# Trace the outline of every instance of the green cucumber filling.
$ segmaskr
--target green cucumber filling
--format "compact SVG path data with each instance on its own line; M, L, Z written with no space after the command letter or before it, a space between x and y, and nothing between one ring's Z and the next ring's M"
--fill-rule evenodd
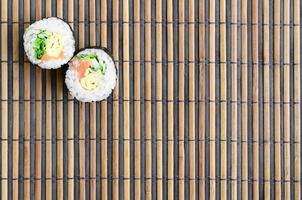
M33 48L35 53L36 59L38 59L40 60L43 56L47 54L50 58L54 58L54 59L59 57L61 52L63 48L62 40L62 36L59 33L49 32L45 30L41 30L37 35L35 41L34 39L34 43Z
M34 42L34 50L36 57L36 59L41 59L44 54L45 54L46 50L46 44L47 38L51 35L45 30L43 30L38 33L36 38Z

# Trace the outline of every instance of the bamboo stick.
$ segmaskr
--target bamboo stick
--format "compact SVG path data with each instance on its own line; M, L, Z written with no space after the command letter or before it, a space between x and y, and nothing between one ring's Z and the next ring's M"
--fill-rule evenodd
M74 103L72 100L73 98L69 93L68 98L68 120L67 124L68 128L67 138L68 138L67 146L68 156L67 161L68 165L67 174L68 179L67 182L68 200L73 200L74 198ZM74 1L72 0L68 0L68 21L73 22L71 23L70 24L71 28L74 28L74 22L73 24L74 16Z
M301 132L300 127L301 127L300 122L300 106L301 108L300 99L300 26L295 26L294 27L294 48L294 103L294 137L294 195L295 199L301 199L301 190L300 186L301 184L301 180L300 176L301 170L300 161L301 163L300 142L300 136ZM300 25L300 1L296 0L293 2L294 6L294 24L298 24Z
M281 115L280 104L275 103L277 104L274 104L274 114L275 112L274 119L275 123L274 124L274 135L275 145L274 143L275 149L275 164L274 168L275 174L274 173L275 180L274 185L275 183L275 199L277 200L281 200L282 189L281 180L281 125ZM274 100L275 102L279 102L281 101L280 94L280 22L281 24L280 17L280 0L276 0L274 4L274 25L275 23L274 30Z
M63 199L63 81L63 73L62 69L58 69L56 75L57 73L57 83L56 87L57 91L56 90L57 95L56 110L57 117L56 122L57 120L57 127L56 125L57 130L56 153L57 153L56 157L57 161L57 181L56 185L57 189L57 199ZM63 18L63 0L57 0L57 16L61 18Z
M173 22L173 0L168 0L167 3L167 23L168 21L167 30L167 49L168 71L168 134L167 132L168 136L167 135L168 141L168 190L167 188L168 198L170 200L174 199L174 180L173 182L174 174L174 120L173 102L174 98L173 95L174 87L173 82L174 64L172 63L174 59L173 48L174 47L173 40L173 24L170 22Z
M119 170L117 166L119 166L119 112L119 78L118 78L116 84L116 86L113 92L113 133L113 138L112 167L113 165L112 174L113 179L112 182L112 199L114 200L118 200L119 198ZM119 24L115 21L118 21L119 17L119 13L118 10L119 6L119 2L118 0L114 0L112 4L113 14L113 27L113 55L114 59L118 60L119 56ZM119 76L119 66L117 61L115 63L115 64L117 68L117 77L120 77Z
M17 61L13 63L13 99L17 101L13 101L13 125L14 123L13 130L13 148L12 152L13 158L13 168L12 172L13 184L13 192L12 197L14 200L18 199L19 195L19 184L18 186L19 178L19 101L19 62L19 29L18 24L13 24L13 61ZM13 13L13 22L19 22L18 14L19 10L18 0L12 0L14 12Z
M130 198L130 122L129 118L130 114L130 106L129 101L130 97L129 86L130 86L129 79L129 68L130 66L128 60L129 62L129 25L127 22L129 22L129 0L125 0L124 2L123 0L123 21L127 23L123 23L123 60L127 62L123 62L123 85L124 97L123 108L124 132L124 196L125 200L131 199Z
M42 105L41 101L42 97L42 71L40 67L36 67L35 70L35 76L36 88L35 97L37 101L35 103L35 155L35 180L36 178L35 185L35 199L37 200L41 198L41 170L42 172L41 165L41 153L42 155L41 148L42 143L41 145L42 134L41 136L42 128L42 119L41 121L42 115ZM36 3L36 20L38 20L42 18L42 4L41 0L37 0Z
M24 186L23 190L24 192L24 197L23 195L24 200L30 200L30 163L31 165L30 158L30 103L29 101L25 101L24 106L24 132L23 157L24 161L23 162L24 167L23 170L24 182ZM30 64L25 60L27 60L25 55L24 58L24 83L23 81L24 87L24 100L29 100L30 98ZM24 9L24 28L27 28L28 25L30 20L30 0L25 0L23 5Z
M63 77L61 69L60 71L57 71L57 98L58 102L56 102L57 112L57 139L56 143L57 153L56 158L57 156L57 186L57 199L63 199Z
M46 9L45 7L46 11L46 17L51 17L52 16L52 12L53 8L52 9L51 1L46 1L46 6L45 4Z
M195 19L195 5L194 0L190 0L189 3L189 28L189 46L190 44L189 53L189 60L190 62L188 68L189 66L189 180L189 198L191 199L195 199L196 189L195 166L195 111L195 62L194 64L195 56L195 23L194 25Z
M95 103L91 103L90 106L90 179L91 177L90 184L90 199L91 199L95 200L96 198L96 157L96 119L95 121L96 115L96 105Z
M179 0L179 26L178 24L179 30L178 28L179 34L179 52L178 50L179 56L178 54L179 60L179 84L178 89L179 87L179 102L180 100L179 107L179 123L178 127L179 131L178 135L179 143L178 149L179 151L179 179L178 183L179 187L178 190L180 199L184 199L185 197L185 181L184 183L185 175L185 166L184 137L184 130L185 126L184 121L184 113L185 115L184 106L185 108L184 101L184 81L185 67L184 63L185 57L185 50L184 52L185 46L184 42L185 38L185 32L184 34L185 29L184 25L185 17L185 1L183 0Z
M237 93L237 4L236 0L235 0L233 1L232 2L232 15L231 20L232 26L231 24L232 33L231 38L232 47L231 58L231 62L236 63L231 65L232 82L231 107L231 126L232 134L231 139L232 137L231 146L232 157L231 168L231 193L232 199L237 199L237 145Z
M1 160L2 158L1 167L1 178L2 176L1 185L1 198L3 199L7 199L8 197L8 180L7 182L8 174L8 141L7 143L8 135L8 114L7 116L8 109L8 105L7 101L8 97L8 66L7 62L2 62L1 65L1 97L3 101L1 101L1 113L5 113L1 115L1 136L3 140L1 146L1 153L2 151ZM1 20L3 21L7 21L7 0L3 0L2 2L1 0ZM7 42L1 42L1 59L6 60L8 59L8 46ZM1 41L7 41L8 34L7 31L7 23L2 23L1 26Z
M45 166L46 167L45 172L46 184L45 182L46 188L45 190L46 194L46 198L47 200L51 200L52 198L52 102L51 104L52 96L51 87L52 83L51 78L51 71L47 70L46 73L46 120L46 131L45 136L46 144L45 142L46 150L46 159L45 159L47 163ZM46 11L46 16L49 17L51 16L52 7L51 6L51 2L47 0Z
M163 197L163 162L162 153L163 147L162 141L163 137L162 122L163 118L162 117L162 62L162 23L162 0L156 0L156 55L156 62L157 60L156 69L156 101L157 99L156 106L156 135L157 141L156 145L157 153L156 157L157 161L157 182L156 180L157 188L157 199L161 200Z
M232 83L231 94L231 153L232 157L231 166L231 198L233 199L237 199L237 167L238 169L237 162L237 137L238 139L237 132L237 100L238 102L237 93L237 0L232 0L231 3L231 50L232 48L231 55L231 63L235 63L231 65L231 74L232 78L231 83Z
M242 181L241 186L241 198L244 200L248 200L248 190L249 192L248 183L248 142L247 144L248 138L248 103L247 105L248 99L248 63L247 65L248 59L248 42L247 11L248 11L247 0L242 0L241 5L241 23L242 21L241 30L241 85L241 93L242 97L241 108L241 140L242 144L241 151L241 161L242 159L241 166Z
M96 4L96 0L89 0L89 21L90 19L89 28L90 31L88 32L90 33L89 38L90 41L89 42L91 46L95 46L96 44L96 14L95 8Z
M209 159L210 165L210 199L216 199L216 182L215 184L216 178L216 161L215 163L216 158L216 154L215 147L216 149L215 141L215 137L216 131L215 126L216 122L215 115L216 111L215 100L215 49L215 10L216 4L215 6L215 1L210 1L209 6L209 58L208 58L210 62L209 67L209 96L210 104L209 102L210 107L209 114L210 119L209 120L210 126L209 124L210 130L209 129L210 139L210 161Z
M290 60L290 27L288 26L284 26L284 32L283 36L284 40L284 53L283 51L284 64L283 69L284 67L284 76L283 74L284 80L283 93L284 97L283 98L285 103L283 108L284 110L284 122L283 120L284 126L284 180L286 181L284 185L284 198L286 199L290 199L291 187L290 182L289 182L291 178L290 171L291 164L290 163L290 108L290 104L289 106L290 98L290 64L289 66ZM283 19L284 24L289 24L290 22L290 2L288 1L284 1L284 21Z
M79 109L80 113L79 120L80 120L79 127L79 173L80 181L79 185L80 199L85 199L86 186L85 183L85 122L85 103L80 103L80 107Z
M263 131L264 137L263 137L265 142L264 145L264 198L266 199L270 199L270 181L269 183L270 177L270 143L265 141L270 141L270 103L266 103L270 101L270 85L269 80L270 82L269 61L270 63L269 54L269 50L270 52L269 45L269 25L268 27L269 21L269 0L264 0L263 3L263 23L266 24L263 28L263 77L264 75L263 82L263 96L264 106L263 104L264 110L264 117L263 121L264 129Z
M52 119L51 115L52 115L51 101L50 101L52 97L51 90L51 74L50 72L46 72L46 119L47 117L46 124L46 138L45 136L46 142L46 159L45 159L47 163L45 166L46 167L45 172L46 172L45 176L46 180L46 199L50 200L52 196Z
M146 146L145 161L146 169L145 167L146 173L145 171L146 177L145 192L145 196L147 200L151 200L153 198L152 193L152 179L151 181L152 175L152 144L151 139L152 139L151 116L152 116L151 109L151 74L151 67L152 67L150 62L146 62L145 65L145 99L150 101L145 101L145 132ZM145 23L145 61L151 61L151 0L146 0L145 5L145 21L149 23Z
M258 0L253 0L252 3L252 23L254 24L252 27L252 36L253 40L252 47L252 57L253 63L257 63L253 65L253 87L252 96L253 102L255 102L252 107L253 113L252 117L253 125L252 124L253 130L253 183L253 198L255 199L259 199L259 124L258 119L259 121L258 94L258 86L259 88L258 81L258 35Z
M220 58L221 62L220 67L221 74L220 83L220 98L221 102L220 109L220 120L221 124L220 130L220 134L221 162L221 168L220 173L221 181L220 179L221 187L220 191L221 193L221 199L227 200L227 101L226 103L227 97L227 75L226 70L227 72L226 59L226 1L224 0L220 0Z
M85 177L86 179L85 172L85 168L86 170L85 163L85 103L81 102L79 104L79 174L80 178L79 183L79 198L85 200L86 198L86 190ZM82 22L79 25L79 48L84 48L85 46L85 26ZM86 5L84 0L79 0L79 20L84 22L85 18L85 5Z
M91 200L95 200L96 198L97 191L96 190L96 103L94 102L90 104L90 179L90 198ZM96 26L95 19L96 21L95 4L96 4L95 0L90 0L89 3L89 18L91 22L89 25L90 33L90 45L95 47L96 43Z
M141 173L140 169L141 163L140 148L141 137L140 126L141 122L140 117L140 23L135 23L134 26L134 61L135 59L134 66L134 99L136 100L134 103L134 158L134 193L135 199L141 199ZM133 20L137 22L138 21L140 20L140 0L134 0L134 13Z
M199 125L198 129L199 133L199 170L198 168L199 174L199 195L200 199L205 199L205 161L205 107L205 65L203 61L205 61L205 6L205 2L204 0L200 0L199 3L199 14L198 12L199 17L198 18L200 23L199 26L199 62L200 60L199 69L199 121Z
M101 104L101 125L102 123L101 132L101 150L102 154L101 165L101 177L102 177L106 178L101 180L101 184L102 190L101 188L102 194L102 198L107 199L107 175L108 174L107 169L107 101L102 101ZM101 23L101 46L106 47L107 47L107 23ZM101 3L101 21L107 21L107 2L106 0L102 0Z

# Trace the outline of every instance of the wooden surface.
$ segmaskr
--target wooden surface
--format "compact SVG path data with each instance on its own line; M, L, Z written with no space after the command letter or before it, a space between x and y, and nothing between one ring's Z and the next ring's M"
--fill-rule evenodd
M123 0L1 0L0 42L1 46L0 59L1 63L0 86L1 135L0 140L0 199L202 199L301 199L301 124L300 15L301 0ZM118 72L117 86L110 97L105 101L94 103L80 103L70 96L64 82L66 66L56 70L43 70L29 63L23 51L23 33L30 23L48 16L57 16L68 22L74 31L77 49L92 46L106 47L112 53Z

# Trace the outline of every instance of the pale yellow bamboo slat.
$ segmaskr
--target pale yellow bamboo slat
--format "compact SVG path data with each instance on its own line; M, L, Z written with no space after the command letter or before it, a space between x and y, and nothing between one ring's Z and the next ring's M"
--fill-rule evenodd
M294 199L301 199L301 190L300 186L301 184L301 180L300 175L301 171L300 160L301 162L300 143L301 134L300 127L301 127L300 122L300 106L301 108L300 99L300 45L300 26L295 26L294 29L294 48L294 64L295 62L294 69L294 103L295 101L294 108L294 125L293 123L294 129L294 181L295 179L294 186ZM294 16L293 18L294 24L300 24L300 2L299 0L295 0L293 3L294 11Z
M270 61L269 57L270 53L269 44L269 27L264 25L263 30L263 76L265 77L263 80L263 101L265 102L269 102L270 98L270 82L269 84L270 79L269 64L266 64ZM264 143L264 181L265 179L264 186L264 198L266 199L270 199L270 181L269 183L270 177L270 143ZM264 141L269 141L270 139L270 105L268 104L264 104L263 107L264 118L263 121L263 126ZM263 23L265 24L269 24L269 0L264 0L263 3Z
M23 171L24 181L23 185L24 197L23 195L24 200L29 200L30 198L30 145L30 141L29 143L30 137L30 103L29 101L25 101L24 106L24 133L23 154L23 160L24 158L23 164L24 166ZM30 64L26 62L24 62L24 99L26 100L30 99L30 83L30 71ZM30 0L25 0L23 5L24 9L24 28L27 28L28 25L26 23L30 21ZM25 56L24 61L26 61L26 57Z
M134 147L135 151L134 156L134 195L135 199L141 199L141 172L140 168L141 164L140 149L141 136L140 127L141 122L140 115L140 62L135 62L134 65L134 99L137 100L134 104ZM136 23L135 25L134 23L134 60L139 61L140 59L140 23ZM133 17L134 21L139 21L140 19L140 1L138 0L134 0L134 11Z
M178 41L179 43L179 53L178 55L180 64L179 65L179 78L178 76L179 84L178 86L179 90L179 101L180 99L179 108L179 119L178 130L179 130L178 134L179 142L178 147L179 173L178 171L179 175L178 190L180 200L185 198L185 190L184 192L185 185L184 181L185 175L185 166L184 137L184 130L185 126L184 121L184 106L185 108L184 101L184 84L185 64L184 66L185 54L184 50L185 48L185 42L184 44L185 36L184 29L185 29L184 25L185 17L185 1L183 0L179 0L179 8L178 6L179 12L179 21L180 23L178 27L179 37Z
M90 103L90 179L91 177L90 184L90 198L91 200L95 200L96 198L96 153L97 155L96 148L96 103L94 102L95 103ZM95 0L90 0L89 3L89 19L93 22L89 24L90 34L90 45L95 47L96 43L96 25L94 21L95 21Z
M274 107L274 114L275 112L274 119L275 123L274 124L274 138L275 142L274 147L275 149L274 154L275 154L274 158L275 160L274 167L275 175L274 173L275 180L274 185L275 183L275 199L277 200L281 200L282 189L281 180L281 144L280 146L281 138L281 109L279 104L275 104ZM274 81L274 101L276 102L280 102L281 98L280 97L280 21L280 0L275 0L274 7L274 24L277 24L274 27Z
M56 157L57 159L56 163L57 173L57 179L58 179L56 184L57 190L57 199L63 199L63 77L62 70L58 70L57 73L57 96L58 102L56 102L57 114L57 119L56 117L57 125L57 133L56 149L57 153Z
M232 83L231 94L231 145L231 153L232 157L231 166L231 198L235 200L236 198L237 200L237 159L238 161L237 154L237 137L238 139L237 132L237 100L238 102L237 93L237 39L238 41L237 34L237 0L232 0L231 3L231 58L231 62L236 64L231 64L231 74L232 78L231 83Z
M200 0L199 3L198 13L199 17L198 18L200 23L199 26L199 56L200 60L198 61L201 61L199 65L199 99L199 124L198 128L199 134L199 163L198 161L199 169L199 178L200 176L199 185L199 195L200 199L205 199L205 161L205 107L205 67L204 63L201 62L205 60L205 23L204 25L205 19L205 2L204 0Z
M57 193L56 195L57 199L63 199L63 147L63 83L64 85L63 76L63 71L62 69L58 69L56 73L57 77L56 78L56 93L58 102L56 102L56 115L57 113L56 124L57 132L56 134L57 138L56 145L56 153L57 153L56 157L57 161L56 160L57 168L56 166L57 172L57 180L58 178L56 185L57 189ZM63 0L57 0L57 15L58 17L63 18Z
M146 178L145 189L145 196L147 200L152 200L150 199L154 198L152 194L152 180L151 182L152 174L152 141L151 143L152 135L151 118L152 114L151 109L151 103L150 101L146 101L145 106L145 127L146 147L145 145L146 150L145 157L146 157L146 161L145 166L146 164L145 173ZM152 67L150 62L146 62L148 63L145 63L145 98L150 100L152 98L151 95L151 69ZM145 60L151 60L151 23L147 23L146 25L145 23ZM144 11L145 13L145 21L147 22L151 22L151 0L146 0L145 5ZM153 195L156 196L156 194Z
M79 126L79 167L79 176L81 177L85 177L85 122L85 103L80 103L79 112L80 110L79 121L80 119ZM85 192L86 190L85 179L81 178L79 182L79 191L80 199L85 199Z
M128 62L124 62L123 65L123 84L124 98L123 107L123 118L124 124L123 128L124 134L124 173L123 171L124 177L124 196L125 200L129 200L130 198L130 143L130 119L129 121L130 113L130 105L128 100L130 99L130 82L129 78L130 72L129 68L130 66ZM123 27L123 60L129 60L129 24L124 22ZM123 21L125 22L129 22L129 0L125 0L124 2L123 0Z
M13 130L13 148L12 152L13 158L13 168L12 172L13 184L13 190L12 199L16 200L17 198L18 200L19 192L19 186L18 182L19 170L19 101L19 62L19 49L19 29L18 24L13 24L13 61L15 61L15 63L13 63L13 99L17 101L13 101L13 125L14 123ZM13 15L13 22L19 22L18 15L19 9L18 0L14 0L12 1L14 10Z
M52 135L52 116L51 118L52 112L52 106L51 101L47 101L46 103L46 126L45 124L46 131L45 135L46 143L45 142L46 150L46 158L47 164L44 166L46 167L45 172L46 181L45 185L46 189L45 189L47 196L46 194L46 199L48 200L52 199L52 179L51 181L52 175L52 141L51 143ZM52 99L51 88L51 71L47 70L46 73L46 98L47 100L51 100ZM52 7L51 6L51 2L47 0L46 9L46 16L49 17L51 16Z
M85 172L86 167L85 166L85 103L81 102L79 104L79 140L80 138L79 145L79 176L82 177L86 177ZM85 46L85 25L83 24L79 24L79 48L84 48ZM79 180L79 198L82 200L86 200L85 196L86 190L85 178L84 180L83 178ZM85 5L85 0L80 0L79 3L79 20L83 21L85 18L85 9L86 3Z
M226 64L220 64L221 77L220 80L220 98L222 102L221 101L220 110L220 135L221 143L220 141L221 155L221 160L220 158L221 164L220 174L221 178L221 190L220 188L221 195L221 199L226 200L227 198L227 180L226 182L227 176L227 102L226 104L227 96L227 81ZM226 63L226 23L225 25L226 19L226 1L224 0L220 0L220 23L221 21L220 28L220 59L222 63Z
M101 176L103 177L107 177L108 172L107 171L107 124L107 101L102 101L101 104L101 125L102 123L101 130L101 150L102 154L101 165ZM102 22L101 27L101 46L103 47L107 47L107 24ZM106 0L102 0L101 3L101 21L106 21L107 19L107 2ZM106 179L102 179L101 182L102 199L107 199L107 188L108 188Z
M96 198L96 156L97 155L96 148L96 108L96 104L95 103L91 103L90 106L90 179L91 177L90 184L90 199L95 200Z
M94 103L96 102L90 103L90 177L91 179L89 185L90 183L90 198L91 200L95 200L97 191L96 190L96 154L97 156L96 147L96 103ZM89 25L90 33L90 45L95 47L96 43L96 23L94 22L96 18L95 8L95 4L96 4L95 0L90 0L89 3L89 18L91 22Z
M248 59L248 39L247 14L248 8L247 4L247 0L242 0L241 5L241 19L242 23L241 30L241 58L242 62L241 67L241 93L242 97L241 112L241 138L242 144L241 150L242 152L241 161L242 159L241 166L242 181L241 186L241 198L244 200L248 200L248 190L249 192L248 183L248 143L245 141L248 141L248 104L243 102L248 102L248 65L242 63L247 63Z
M253 123L252 128L253 132L252 132L254 144L253 142L253 198L255 199L259 199L259 121L258 123L259 117L259 113L258 104L253 104L252 109L252 119ZM252 58L254 63L258 63L258 48L259 50L258 41L258 0L253 0L252 3L252 23L257 24L252 27L252 36L253 40L252 45ZM254 65L253 66L253 76L252 74L253 83L252 98L254 102L258 102L258 65L256 64Z
M96 4L96 0L89 0L89 19L91 22L89 23L89 27L90 33L89 38L90 42L89 42L91 46L95 46L96 44L96 14L95 8Z
M8 135L8 102L6 101L2 101L1 104L1 113L3 113L1 117L1 136L2 140L1 149L2 154L1 157L1 178L2 176L1 185L1 198L3 199L7 199L8 197L8 179L7 181L8 175L8 141L7 143ZM8 98L8 69L7 62L2 62L1 65L1 96L2 100L7 100ZM1 1L1 20L3 21L7 20L7 0L3 0L5 1ZM1 58L5 60L7 60L8 56L7 42L1 42ZM3 23L1 25L1 41L7 41L7 24Z
M192 61L191 62L188 67L189 69L189 125L189 131L188 135L189 141L189 191L189 196L188 198L192 199L196 199L196 191L195 162L195 107L195 66L194 62L195 58L195 23L194 25L195 17L195 4L194 0L190 0L189 3L188 7L189 15L189 23L188 27L189 31L189 46L190 44L189 53L189 61Z
M30 147L30 114L30 105L29 101L28 101L24 103L24 138L23 153L24 159L23 163L24 167L23 171L24 181L24 186L23 191L24 189L24 194L23 198L26 200L30 200L30 179L29 181L30 175ZM24 95L24 99L28 100L30 97L30 89L29 84L25 84L30 82L30 67L29 63L24 63Z
M168 141L168 175L168 186L167 190L168 195L168 199L174 199L174 183L173 179L174 175L174 135L174 123L173 98L174 100L173 93L174 87L173 82L174 64L172 63L174 58L173 55L173 46L174 48L173 39L173 26L171 23L167 25L167 49L168 71L168 78L167 82L168 86L168 93L167 97L169 102L168 103L168 131L167 135ZM173 22L173 0L168 0L167 3L167 22Z
M208 58L211 63L210 65L209 63L209 98L211 102L209 103L210 105L209 128L210 128L209 132L210 138L210 160L209 158L210 166L210 199L216 199L216 170L215 172L216 166L216 161L215 163L216 158L216 154L215 147L216 149L215 140L215 134L216 130L215 126L216 122L215 114L216 110L215 101L215 30L215 10L216 4L215 6L215 1L210 1L209 4L209 54L209 58Z
M46 131L45 135L46 143L45 142L46 150L46 158L47 164L44 166L46 167L45 171L46 183L45 182L46 188L46 193L49 195L46 195L46 199L50 200L52 196L52 179L51 181L52 175L52 141L51 143L52 135L52 116L51 118L52 112L52 108L51 101L47 101L46 104L46 119L47 117L46 124ZM46 72L46 98L47 100L51 100L52 96L51 91L51 72Z
M41 121L42 115L42 101L41 103L42 95L42 71L40 67L36 66L35 69L35 77L36 89L35 97L37 101L35 103L35 140L36 138L35 145L35 176L36 180L35 183L35 199L38 200L41 198L41 176L42 178L41 170L42 172L41 166L42 146L41 142L42 136L42 119ZM42 18L42 4L41 0L37 0L36 3L36 20L38 20Z
M284 182L284 198L286 199L290 199L291 186L289 180L290 182L291 177L290 172L291 163L290 162L290 130L290 105L288 104L284 104L284 108L283 106L284 112L283 122L284 128L284 180L288 182ZM288 65L284 65L283 68L284 68L284 72L283 76L284 80L283 93L283 98L284 102L290 102L290 66ZM283 36L284 50L283 55L284 63L290 63L290 27L288 26L284 26L283 31L284 31ZM284 11L284 24L289 24L290 22L290 2L288 1L284 1L283 7Z
M73 200L74 198L74 179L70 179L74 177L74 127L74 105L73 101L71 101L73 98L69 93L68 98L68 118L68 136L67 136L69 140L68 139L67 146L67 152L68 150L67 156L68 154L67 163L68 163L67 176L69 178L67 181L68 200ZM73 24L74 16L74 1L72 0L68 0L68 21L73 22L71 23L70 24L71 28L74 28L74 22Z
M157 167L156 171L157 181L156 180L157 187L157 199L161 200L162 198L163 200L163 161L162 154L163 146L162 142L163 136L162 124L163 126L162 120L163 122L162 113L162 59L162 6L162 0L156 0L156 35L156 62L157 60L156 69L156 101L157 99L156 106L156 141L157 139L156 148L157 152L156 156L157 162L156 161Z
M119 127L119 105L118 101L114 101L113 104L113 137L112 135L113 141L112 162L112 166L119 166ZM113 56L115 60L118 60L119 56L119 27L118 23L113 23L113 37L112 35L113 41ZM119 172L118 167L114 167L112 171L112 178L113 176L112 185L112 199L115 200L119 199L119 182L118 178L119 176ZM112 3L113 15L113 21L118 21L119 17L118 10L119 1L118 0L114 0ZM116 86L113 92L113 99L115 100L119 98L119 79L117 79ZM117 76L118 78L119 71L119 67L118 62L115 62L115 63L117 70Z

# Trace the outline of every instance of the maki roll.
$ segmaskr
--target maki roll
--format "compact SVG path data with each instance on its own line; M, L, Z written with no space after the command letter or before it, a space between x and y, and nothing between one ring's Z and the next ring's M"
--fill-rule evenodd
M75 42L74 38L73 33L69 25L59 18L53 17L43 19L32 24L27 28L23 36L24 42L24 48L27 56L30 61L34 64L36 64L42 68L49 69L55 69L60 67L68 62L72 57L74 53L75 49Z
M69 63L69 68L66 73L65 82L72 96L73 96L80 101L84 102L99 101L106 99L111 93L115 86L117 77L116 73L116 69L112 57L108 54L102 49L86 49L81 51L75 56L72 59Z

